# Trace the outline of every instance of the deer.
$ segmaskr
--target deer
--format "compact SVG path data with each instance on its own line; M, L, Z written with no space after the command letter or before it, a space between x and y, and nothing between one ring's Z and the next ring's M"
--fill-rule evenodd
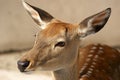
M24 7L29 14L35 22L39 25L40 29L36 34L34 46L17 61L18 68L21 72L25 72L37 70L52 71L53 76L55 80L115 80L112 73L118 69L118 66L120 55L119 51L111 47L105 45L97 44L92 44L82 48L80 46L81 40L92 34L94 34L98 32L104 27L108 20L111 14L111 8L108 8L98 13L86 18L82 21L78 23L73 24L64 22L53 17L52 15L45 11L37 7L33 6L28 3L24 1L22 1Z

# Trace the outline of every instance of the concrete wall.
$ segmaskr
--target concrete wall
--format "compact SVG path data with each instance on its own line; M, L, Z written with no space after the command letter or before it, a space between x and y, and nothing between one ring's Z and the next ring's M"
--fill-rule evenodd
M25 0L29 3L45 10L50 13L55 17L58 19L68 22L74 23L78 23L85 18L98 12L102 10L108 8L106 7L111 7L112 9L112 13L110 18L108 22L104 28L98 33L97 34L87 38L85 39L87 40L83 41L83 44L86 44L94 42L105 43L113 46L118 45L120 45L120 26L119 28L120 22L120 0ZM35 24L31 18L24 9L22 5L21 0L0 0L0 37L1 35L0 42L0 51L8 50L13 49L22 49L29 48L33 45L34 41L34 36L33 36L39 29L38 30L38 25Z

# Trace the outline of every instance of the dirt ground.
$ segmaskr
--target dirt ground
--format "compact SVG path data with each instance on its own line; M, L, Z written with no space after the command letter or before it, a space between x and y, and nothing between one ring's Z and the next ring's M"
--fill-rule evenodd
M22 52L16 52L8 53L0 54L0 63L1 61L0 68L0 80L52 80L51 75L51 73L50 72L42 71L37 71L30 73L23 73L19 72L19 70L17 68L17 64L16 64L18 59L23 55L26 51Z

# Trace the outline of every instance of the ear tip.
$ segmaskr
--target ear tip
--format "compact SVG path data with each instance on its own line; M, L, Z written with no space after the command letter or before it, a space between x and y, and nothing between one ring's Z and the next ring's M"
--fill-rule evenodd
M23 0L22 1L23 6L25 6L27 3Z
M110 7L105 10L108 14L111 14L111 8Z
M105 10L110 10L111 12L111 8L109 7Z
M25 7L25 5L29 5L29 6L31 5L23 0L22 1L22 3Z
M31 5L23 0L22 1L23 6L28 12L30 9L30 7L33 7Z

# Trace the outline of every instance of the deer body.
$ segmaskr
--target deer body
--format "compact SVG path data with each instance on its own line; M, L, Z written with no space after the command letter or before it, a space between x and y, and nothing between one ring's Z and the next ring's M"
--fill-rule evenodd
M120 63L119 65L120 61L120 52L115 49L110 47L106 45L96 44L91 44L87 46L79 49L78 54L79 52L78 57L75 63L76 64L74 64L70 67L68 67L65 69L60 70L56 71L53 72L55 79L56 80L119 80L120 78L120 67L119 69Z
M41 70L46 70L53 71L53 74L55 78L55 80L90 80L88 79L93 80L97 79L100 77L101 79L99 80L110 80L109 77L112 74L104 73L108 71L109 70L105 67L112 67L113 70L114 68L115 67L108 65L106 59L110 64L113 62L108 60L109 59L115 59L115 62L117 59L116 54L115 56L116 58L112 58L112 57L108 55L109 50L112 53L109 55L114 55L115 52L110 50L113 48L106 49L106 47L102 46L103 51L98 49L100 48L99 46L95 46L87 47L82 50L83 49L79 49L80 47L80 43L82 39L83 38L91 34L93 34L97 32L103 28L109 18L111 11L111 9L109 8L105 10L100 12L85 19L80 23L78 24L74 24L66 23L56 19L48 13L43 10L33 6L23 1L23 4L25 8L30 15L37 24L40 25L41 30L36 34L36 38L35 43L32 49L21 58L18 62L18 67L21 72L29 71L38 69ZM99 64L103 60L98 60L101 59L105 59L105 65L104 63L101 67ZM91 48L95 48L93 51L92 55L91 53ZM99 71L101 68L103 71L104 72ZM94 63L94 68L90 68L93 66ZM87 58L88 55L91 58ZM94 59L94 57L96 61L97 60L95 63ZM102 76L104 74L107 76ZM116 53L117 54L118 54L117 50ZM101 53L100 54L100 55L97 54ZM93 71L93 72L91 71L92 69ZM100 76L97 75L101 74L100 75ZM105 55L107 56L102 56Z

